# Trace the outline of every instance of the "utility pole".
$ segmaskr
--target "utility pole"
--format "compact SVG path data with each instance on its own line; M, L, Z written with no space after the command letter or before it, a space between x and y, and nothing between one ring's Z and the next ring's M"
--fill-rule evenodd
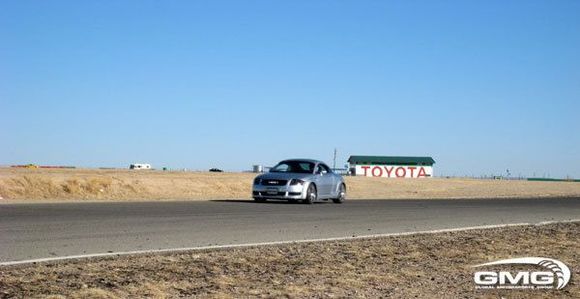
M336 160L337 154L337 150L335 147L334 151L333 162L333 172L336 168Z

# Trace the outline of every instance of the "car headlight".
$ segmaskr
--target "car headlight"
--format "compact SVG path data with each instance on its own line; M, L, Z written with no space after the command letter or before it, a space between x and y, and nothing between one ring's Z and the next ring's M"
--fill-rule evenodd
M259 178L255 178L254 181L254 185L258 185L261 184L261 179Z
M306 182L305 181L298 179L293 179L290 181L290 185L302 185Z

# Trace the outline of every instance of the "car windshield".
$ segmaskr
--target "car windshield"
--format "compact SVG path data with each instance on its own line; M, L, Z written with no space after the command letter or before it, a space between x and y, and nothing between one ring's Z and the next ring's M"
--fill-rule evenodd
M313 173L313 171L315 164L311 162L303 161L283 161L278 164L271 169L270 172L293 173Z

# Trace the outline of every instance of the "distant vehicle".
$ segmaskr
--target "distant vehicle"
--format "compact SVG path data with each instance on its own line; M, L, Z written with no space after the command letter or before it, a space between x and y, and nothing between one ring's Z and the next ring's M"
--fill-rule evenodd
M223 170L216 168L212 168L208 170L211 172L223 172Z
M132 169L138 170L141 169L151 169L151 165L150 164L136 163L135 164L131 164L129 168Z
M259 202L264 202L268 199L287 200L292 202L299 201L310 204L323 200L331 200L335 203L342 203L346 198L346 185L343 179L340 175L334 173L325 163L316 160L302 159L291 159L282 161L272 168L269 173L261 174L254 179L252 197Z

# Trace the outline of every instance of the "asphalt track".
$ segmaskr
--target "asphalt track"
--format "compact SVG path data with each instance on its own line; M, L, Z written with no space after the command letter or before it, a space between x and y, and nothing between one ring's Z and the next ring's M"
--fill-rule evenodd
M0 263L77 255L228 245L347 237L457 228L490 225L574 220L580 218L580 198L552 198L546 199L386 200L352 200L342 204L324 203L312 205L277 203L255 203L251 201L226 201L101 203L11 204L0 204Z

